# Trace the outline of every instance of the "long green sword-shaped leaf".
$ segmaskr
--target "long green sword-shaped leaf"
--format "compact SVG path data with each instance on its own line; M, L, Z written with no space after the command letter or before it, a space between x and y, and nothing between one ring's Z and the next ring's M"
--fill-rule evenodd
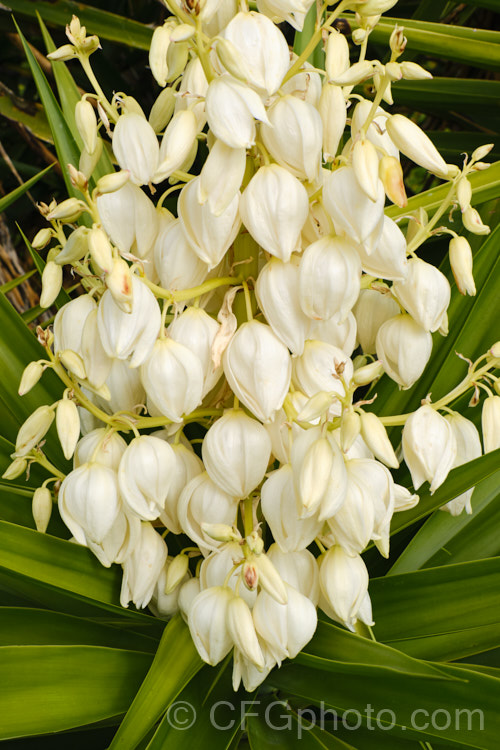
M153 663L131 706L111 743L109 750L135 750L138 744L203 665L194 645L188 628L178 614L169 623L165 629Z
M24 194L51 170L53 165L50 165L44 169L17 188L1 198L0 199L0 213L4 211Z
M41 100L53 135L55 147L66 185L68 193L80 197L80 193L73 186L70 179L67 164L78 165L79 160L79 154L77 146L53 93L42 70L39 65L17 23L14 21L20 38ZM32 6L34 10L40 5L36 4Z
M95 722L125 713L151 662L151 654L112 648L76 645L8 646L0 647L0 671L2 678L0 685L0 739L4 739L55 732Z

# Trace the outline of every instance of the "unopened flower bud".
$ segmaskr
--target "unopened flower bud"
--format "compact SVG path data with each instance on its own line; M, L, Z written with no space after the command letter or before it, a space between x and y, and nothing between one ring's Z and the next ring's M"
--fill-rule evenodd
M50 307L53 303L61 290L63 277L62 267L53 261L49 261L45 266L42 275L42 292L40 298L40 306L44 308Z
M486 453L491 452L500 447L500 395L488 396L483 403L482 416L482 425L484 452Z
M113 264L111 271L106 274L105 281L106 285L119 309L126 313L131 313L133 304L133 295L132 276L129 265L121 258L115 258Z
M454 278L460 293L464 295L468 294L472 296L476 295L476 289L472 270L473 268L473 260L471 248L469 243L465 237L453 237L450 242L449 247L449 255L450 263Z
M169 23L162 25L154 30L150 45L149 54L149 65L154 78L161 87L165 87L168 79L168 73L167 54L171 39L172 27Z
M341 446L344 453L347 453L359 435L361 428L361 422L359 414L356 412L351 410L342 415L342 418L340 432Z
M230 600L227 606L227 628L235 646L242 652L243 656L262 670L265 666L264 658L257 637L250 608L241 596L233 596Z
M59 220L68 223L73 223L82 213L84 209L82 202L75 198L69 198L56 205L56 207L49 212L46 218L49 220Z
M88 244L92 260L102 271L109 273L113 268L114 263L111 244L105 231L101 228L95 225L89 233Z
M88 99L82 99L75 105L75 119L77 128L85 147L89 154L93 154L97 146L97 139L98 135L97 128L97 121L94 108Z
M45 533L49 523L52 511L52 497L48 487L38 487L34 493L32 503L32 512L38 533Z
M320 391L309 399L304 406L299 412L296 417L296 422L306 422L310 423L322 416L329 409L332 404L333 398L332 394L324 391Z
M46 405L42 405L33 412L23 424L19 430L16 440L16 457L22 457L28 454L43 438L49 429L54 419L54 410L50 407Z
M23 458L18 457L9 465L2 475L2 479L9 480L13 480L17 478L22 475L27 468L28 464L26 460Z
M381 158L378 166L379 170L379 176L381 180L388 198L396 205L403 209L408 203L403 178L403 172L399 160L392 156L385 155Z
M160 92L151 109L148 120L154 131L158 133L163 130L171 118L174 111L175 103L175 95L173 90L171 87L167 87Z
M227 524L217 523L210 523L202 522L201 525L202 530L209 536L216 541L221 542L226 542L240 541L241 536L234 527Z
M124 186L128 181L130 177L130 171L125 169L104 176L99 179L96 185L96 190L99 195L115 192Z
M137 185L147 184L152 180L158 166L159 158L159 144L153 128L143 116L135 112L130 112L119 117L113 132L112 141L113 150L119 165L122 169L130 171L130 180Z
M490 153L494 146L494 144L486 144L479 147L474 150L471 157L471 161L475 162L480 161L486 156Z
M403 78L407 80L423 80L432 78L432 74L419 65L413 62L405 61L400 64L400 68Z
M382 376L384 369L381 361L377 360L354 371L352 381L355 385L360 386L368 385L370 383L374 380Z
M165 588L164 594L170 594L180 583L184 578L188 570L189 564L189 557L185 554L179 554L169 563L167 570Z
M77 378L82 380L86 378L86 373L84 363L82 357L76 352L70 349L66 349L58 353L59 358L64 367L74 374Z
M346 37L335 29L329 33L325 50L325 68L328 80L332 80L346 72L349 67L349 47Z
M65 44L60 47L47 55L47 59L54 61L59 61L64 62L72 59L77 56L77 51L75 47L71 44Z
M365 442L376 458L383 462L386 466L396 469L399 465L395 453L384 426L380 419L373 412L362 412L361 417L361 434Z
M396 62L388 62L385 66L385 72L389 79L393 81L401 80L402 76L402 73L400 64Z
M32 242L32 247L38 250L44 248L51 240L53 236L52 230L49 228L43 228L38 231L34 238Z
M489 349L488 353L491 357L496 358L500 358L500 341L498 341Z
M457 449L456 439L450 424L447 420L428 404L424 404L408 417L403 429L402 440L404 459L410 471L415 489L419 488L425 480L429 482L431 495L444 482L455 461Z
M365 29L361 28L357 28L352 31L352 35L351 37L354 44L358 46L362 44L365 39L367 35L367 31Z
M355 63L343 73L337 75L333 78L329 79L329 82L334 83L339 86L354 86L372 77L374 72L373 62L365 60L360 62Z
M470 206L472 195L472 187L470 181L465 177L461 177L457 184L457 199L462 212L463 212Z
M405 116L397 114L387 118L386 125L387 131L391 139L397 148L409 158L416 163L442 179L448 179L448 166L429 138L419 126Z
M396 25L390 37L389 44L391 50L399 56L406 49L407 40L404 36L404 28ZM367 10L367 6L370 4L370 0L368 0L368 3L363 3L359 8L359 10L364 16ZM392 2L387 8L388 9L396 3ZM386 9L384 6L384 11L378 11L383 13Z
M43 373L44 369L43 365L35 361L29 363L23 372L18 390L18 394L22 396L29 392L40 379Z
M68 461L73 455L80 435L80 420L78 410L76 404L70 399L65 398L58 402L56 409L56 426L59 439L65 457Z
M462 221L465 228L467 230L474 234L481 235L489 234L491 230L489 226L485 225L482 221L478 211L471 206L469 206L462 212Z

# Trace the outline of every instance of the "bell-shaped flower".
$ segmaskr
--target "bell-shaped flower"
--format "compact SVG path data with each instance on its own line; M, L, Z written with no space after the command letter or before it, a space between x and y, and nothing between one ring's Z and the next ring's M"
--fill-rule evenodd
M286 169L276 164L271 164L260 168L250 181L241 198L240 205L240 212L243 223L257 243L266 251L285 262L289 261L292 253L300 248L300 233L309 213L309 204L307 192L303 184Z
M399 306L389 293L388 286L386 295L376 290L368 289L362 289L354 307L353 312L357 322L357 335L360 346L365 354L374 354L376 350L375 340L379 329L387 320L398 315L400 311Z
M95 301L89 294L83 294L70 301L60 308L55 317L53 330L54 334L54 341L53 345L54 353L60 353L64 351L70 350L82 356L82 336L86 320L91 312L95 310L97 306Z
M148 184L153 178L157 170L159 159L159 145L155 132L145 117L135 112L131 112L120 116L114 129L112 140L112 147L118 163L121 168L130 172L130 180L137 185Z
M42 405L35 410L25 421L21 426L16 437L16 451L15 456L19 458L28 454L42 439L46 434L51 426L55 416L54 409L46 405Z
M396 281L393 285L392 290L404 307L421 327L427 331L436 332L441 326L449 304L451 295L451 290L449 282L442 272L433 265L425 262L419 258L412 258L408 263L408 271L404 281Z
M246 148L231 148L222 141L216 140L212 147L200 173L200 179L198 183L198 201L203 205L207 201L210 210L214 215L218 216L225 211L239 191L243 180L246 166Z
M333 80L347 71L350 65L349 52L349 46L346 37L336 29L332 29L328 35L325 47L325 69L328 79Z
M249 148L254 144L256 134L255 119L269 123L265 108L259 95L252 89L229 75L225 74L211 81L206 92L205 106L207 119L210 129L214 136L232 148Z
M258 587L266 592L280 604L286 604L287 600L287 591L285 585L278 572L271 561L265 553L255 553L247 557L243 570L246 583L252 588Z
M190 181L182 190L179 197L178 206L179 217L187 239L192 249L204 263L208 265L209 270L215 267L222 259L238 233L241 221L238 213L239 199L239 193L235 196L224 211L218 215L213 214L208 203L200 204L198 199L199 185L199 177Z
M202 309L194 307L189 307L171 323L168 329L168 335L175 341L187 347L192 352L197 355L201 362L204 376L202 396L204 396L216 385L222 374L222 364L215 368L212 357L212 349L216 335L220 329L220 324L211 317Z
M337 313L327 320L310 320L309 331L308 329L307 339L324 342L340 349L349 357L355 349L357 338L357 322L352 312L349 312L342 322L340 313Z
M374 498L372 494L371 475L375 462L371 459L351 459L346 462L347 480L347 489L343 504L333 517L328 519L328 524L336 541L347 553L352 555L360 553L366 546L373 535L375 523L375 509Z
M432 336L413 320L412 316L403 314L390 319L383 323L376 336L376 350L377 358L382 362L385 372L404 389L410 388L420 377L430 357L432 349Z
M299 286L300 304L305 314L313 320L326 320L339 312L341 322L345 319L355 303L360 292L361 265L358 254L350 241L340 237L327 236L308 246L302 255L300 263Z
M420 497L416 494L411 492L406 488L401 485L394 483L393 487L394 501L394 512L400 512L414 508L418 504Z
M252 320L240 326L231 340L223 355L224 372L231 388L239 400L262 422L272 420L275 414L282 406L290 385L291 373L291 360L288 350L268 326L255 320Z
M257 636L257 639L262 653L265 665L264 667L258 667L251 661L235 646L233 653L233 662L232 685L234 693L238 690L242 682L246 692L253 692L266 678L276 664L271 652L266 643Z
M374 146L368 138L355 140L351 154L351 159L353 170L359 185L367 197L373 201L377 200L379 189L379 157Z
M383 214L385 199L385 194L381 181L378 185L377 201L374 201L367 196L360 187L352 167L341 167L328 175L325 179L323 187L323 198L325 207L334 224L335 230L338 234L344 235L365 246L366 252L370 252L375 248L383 229Z
M322 594L329 606L328 614L354 632L354 627L360 607L368 590L369 576L363 559L358 555L349 555L341 546L333 546L323 555L320 561L320 585Z
M304 62L300 71L287 80L280 88L282 94L290 94L302 100L307 102L317 108L321 93L322 82L321 77L316 71L313 65L308 62ZM298 56L293 52L290 57L290 64L294 63Z
M175 460L172 448L167 442L151 435L142 435L133 439L125 451L120 463L118 471L118 478L121 496L128 509L142 520L155 520L163 509L168 492L171 479L175 466Z
M241 567L236 567L235 564L243 560L242 550L241 545L237 542L230 542L225 544L217 550L210 553L202 562L200 568L200 582L203 589L215 586L227 585L234 591L238 590L240 595L246 602L251 609L254 605L257 595L257 589L249 590L241 581Z
M202 462L191 448L187 447L181 443L176 443L171 445L172 452L175 460L175 464L170 476L167 494L165 500L164 507L160 513L160 520L168 530L175 534L181 534L182 530L177 513L178 502L182 491L189 481L200 474L205 470Z
M299 262L297 256L292 256L291 260L285 263L277 258L273 258L263 267L258 276L256 286L256 294L259 306L263 311L267 321L278 338L290 349L293 354L302 354L306 337L310 326L310 321L304 313L299 303Z
M253 615L256 631L269 647L279 666L284 658L294 658L312 638L317 626L317 614L315 605L304 595L287 583L288 602L284 605L280 604L264 591L260 591L253 609Z
M110 395L109 399L98 397L97 404L105 411L110 414L122 411L136 412L139 407L145 403L146 396L144 388L141 381L139 369L131 368L127 360L113 359L111 369L104 385L108 388Z
M98 328L98 310L96 306L89 314L86 318L82 333L80 350L84 365L87 378L91 386L98 389L105 383L111 372L113 361L106 352L102 343Z
M235 596L232 590L226 586L214 586L201 591L193 600L189 613L188 622L191 635L195 646L200 656L204 661L213 666L217 664L229 653L233 646L233 640L230 633L227 620L229 603Z
M121 359L126 359L131 356L130 367L139 367L150 355L161 326L161 312L157 301L154 295L146 285L137 276L132 276L133 296L132 312L128 313L122 311L116 304L109 290L105 292L100 301L98 311L98 329L104 349L109 356Z
M293 443L291 451L291 462L295 491L299 503L300 515L305 518L313 516L322 521L331 517L340 509L345 499L347 486L347 477L344 459L339 447L331 433L322 434L322 428L318 426L305 431L297 436Z
M206 434L202 446L202 458L210 478L223 490L234 497L245 498L260 484L267 469L271 452L271 441L264 427L257 420L253 419L240 410L231 409L225 412L223 416L214 422Z
M482 453L481 443L478 430L474 424L457 412L445 415L445 418L450 424L455 437L457 449L454 463L452 469L463 464L480 457ZM447 511L454 516L459 515L464 509L467 514L472 513L471 500L474 489L474 486L465 492L454 498L439 509Z
M195 598L199 594L201 589L200 584L200 579L195 577L190 579L180 586L178 597L178 606L182 617L186 623L188 623L188 619L191 608Z
M130 182L128 182L119 189L113 192L102 194L97 197L97 205L102 225L113 242L122 253L131 253L142 259L147 259L153 246L159 225L158 216L153 203L139 187Z
M228 631L234 644L240 651L245 658L250 661L258 667L263 669L265 665L264 658L258 640L252 616L252 612L242 597L238 596L233 596L228 603L226 619Z
M233 44L243 61L247 75L247 83L261 93L269 96L275 93L280 87L283 78L288 70L290 58L288 44L282 32L271 20L261 13L253 12L240 12L235 15L222 32L221 36L228 41Z
M472 296L476 295L476 289L473 274L473 259L470 245L466 237L452 237L449 246L449 255L450 263L453 275L458 288L461 294L468 294Z
M202 283L208 275L209 267L191 247L189 243L180 220L178 218L159 230L154 246L154 262L163 287L171 291L189 289Z
M303 429L296 423L290 423L284 409L280 409L276 413L273 419L265 424L263 424L271 439L272 449L272 456L282 464L289 463L291 442L291 437ZM305 404L307 397L302 394ZM294 395L299 393L299 391L295 391Z
M190 480L180 495L178 503L178 517L182 530L197 544L204 555L220 546L220 542L216 541L203 530L202 524L225 524L232 526L235 521L238 507L238 499L229 495L218 487L210 478L206 471Z
M382 232L376 245L369 254L363 245L355 245L364 272L380 278L392 280L405 280L408 271L407 248L405 237L395 222L388 217L384 215Z
M204 376L202 364L198 356L185 346L170 338L160 338L156 342L150 356L141 367L141 378L147 394L160 412L175 422L181 422L184 414L189 414L201 403L203 390Z
M102 542L111 529L117 518L120 508L120 501L116 473L110 469L96 462L90 462L81 465L69 473L63 481L60 489L58 503L61 517L79 544L85 545L88 540L98 543Z
M304 23L305 17L312 4L311 0L257 0L257 7L259 12L276 22L281 22L285 21L298 31L302 31Z
M136 547L140 542L141 526L140 520L136 517L128 514L121 509L117 517L110 530L99 544L87 538L87 545L103 566L109 568L113 563L122 564L133 552Z
M191 109L195 114L197 121L197 128L200 132L206 123L205 104L205 97L208 87L208 83L200 61L198 57L194 57L187 65L182 76L181 83L179 87L179 96L176 97L175 106L175 113L185 109Z
M104 428L98 428L88 433L78 441L73 458L73 465L75 469L83 464L91 461L117 471L121 459L128 445L118 432L111 432Z
M448 179L448 166L430 139L418 125L403 115L397 114L387 118L385 125L388 134L395 145L400 151L417 164L430 172L443 179Z
M305 179L312 181L318 177L321 164L321 156L323 132L323 126L321 118L316 108L307 102L292 95L287 95L278 99L268 112L270 126L263 124L261 128L262 139L271 156L282 166L300 179Z
M372 537L379 552L385 557L389 558L389 549L390 525L395 506L394 493L394 482L390 471L383 465L379 462L371 459L363 459L369 481L371 486L374 509L374 524Z
M272 472L263 484L261 492L261 508L265 519L280 549L287 553L305 549L321 531L324 522L318 519L318 515L314 514L307 517L300 517L299 508L294 486L292 467L287 463L276 471ZM293 581L288 581L294 585Z
M352 361L342 350L325 342L308 340L305 344L303 355L293 360L293 383L310 398L320 391L341 395L345 395L345 389L342 380L348 382L352 379L353 369ZM338 411L337 405L333 404L332 411Z
M130 601L139 609L146 607L151 599L158 579L165 564L168 555L166 543L149 522L142 522L138 541L130 555L125 560L122 565L123 569L123 576L120 597L120 604L127 608Z
M316 606L319 598L319 570L317 560L312 553L305 549L290 551L283 551L278 544L273 543L268 550L267 555L272 562L284 582L288 584L305 596Z
M386 153L390 156L399 159L399 152L386 131L386 122L389 115L383 108L378 107L376 114L366 131L366 136L379 151L379 153ZM361 99L355 107L352 113L351 126L351 132L353 139L358 136L359 132L364 126L366 122L372 106L372 100Z
M424 404L408 417L403 429L402 436L403 455L412 477L413 486L417 489L427 480L430 484L431 495L444 482L450 470L454 466L457 453L457 443L454 431L449 421L428 404Z
M176 170L180 169L190 154L194 144L197 144L196 137L198 130L196 117L192 110L186 109L178 112L173 116L166 129L161 142L159 156L159 163L154 178L154 182L160 182L171 176Z

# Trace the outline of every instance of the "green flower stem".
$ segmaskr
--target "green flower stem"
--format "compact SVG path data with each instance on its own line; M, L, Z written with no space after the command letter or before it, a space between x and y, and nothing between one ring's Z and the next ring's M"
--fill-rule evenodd
M144 275L141 279L157 297L168 300L172 304L176 302L189 300L193 298L199 297L221 286L233 285L237 285L241 284L242 278L230 276L211 279L198 286L188 289L177 291L170 291L149 281Z
M233 267L237 267L239 274L238 278L240 284L251 278L256 280L258 273L258 257L259 249L257 244L247 231L242 231L237 237L233 245L234 258ZM251 320L257 309L257 305L255 293L249 290L247 285L243 290L243 294L239 293L236 296L233 305L233 311L237 319L239 325L248 320Z
M451 184L450 189L444 199L439 209L434 214L432 218L423 226L419 229L407 247L407 252L411 254L423 244L431 234L433 229L450 206L456 193L456 185L458 180L462 176L460 173L459 177L455 178Z
M88 79L95 91L101 104L108 115L113 122L117 121L119 117L119 114L116 108L109 103L92 69L88 55L79 55L79 59L83 69Z
M34 450L29 455L25 457L30 461L36 462L52 474L53 474L56 480L63 480L66 475L55 467L46 457L40 450Z

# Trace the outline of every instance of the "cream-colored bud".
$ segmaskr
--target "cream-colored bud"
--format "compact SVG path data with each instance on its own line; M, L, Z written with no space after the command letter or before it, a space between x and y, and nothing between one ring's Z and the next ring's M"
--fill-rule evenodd
M97 121L94 108L88 99L82 99L75 105L75 119L77 128L85 147L89 154L93 154L97 146L97 139L98 135L97 126Z
M148 120L155 132L158 133L163 130L171 118L174 111L175 103L175 95L174 91L171 87L167 87L160 92L151 109Z
M71 459L75 450L80 434L80 420L77 406L74 401L65 398L58 402L56 409L56 426L59 439L64 455L67 460Z
M133 304L133 294L132 275L129 266L126 261L121 258L115 258L113 264L111 271L106 274L105 281L106 285L119 309L126 313L131 313Z
M490 153L494 146L494 144L486 144L479 147L474 150L471 157L471 161L475 162L480 161L486 156Z
M323 125L323 151L325 159L330 160L335 158L341 137L344 131L346 122L347 115L346 104L341 86L325 82L322 88L318 109Z
M75 47L71 44L65 44L60 47L47 55L47 59L54 61L59 61L64 62L72 59L77 56L77 51Z
M224 74L211 81L207 90L205 104L206 114L210 128L214 135L232 148L249 148L254 144L256 134L255 119L269 123L265 108L257 92L242 83L228 74Z
M17 478L23 474L27 468L28 464L26 460L19 457L14 459L10 465L7 468L2 475L2 479L13 480Z
M397 114L387 118L386 127L390 137L397 148L409 158L416 163L442 179L448 179L448 166L429 138L419 126L405 116Z
M482 425L484 452L486 453L494 451L500 447L500 395L488 396L483 403L482 416Z
M376 201L378 197L379 173L379 159L374 145L367 139L356 141L353 147L351 156L353 169L358 183L363 191L372 201Z
M392 156L385 155L380 159L379 166L379 176L381 180L388 199L401 208L403 208L408 204L403 177L403 172L399 160Z
M432 74L419 65L413 62L405 61L400 63L400 67L403 78L407 80L423 80L432 78Z
M261 669L264 669L265 663L261 648L259 644L252 617L251 610L241 596L233 596L229 602L227 608L227 627L230 635L235 645L242 653L244 657Z
M372 77L374 73L373 62L365 60L360 62L355 63L343 73L340 74L329 80L329 82L334 83L339 86L354 86Z
M109 273L113 268L114 263L111 244L105 231L100 227L94 225L88 237L88 243L92 261L104 272Z
M128 170L124 169L117 172L111 173L100 178L96 184L97 194L101 195L115 192L124 186L129 181L130 173Z
M382 376L384 370L382 362L378 361L373 362L354 371L352 381L355 385L360 386L367 385Z
M77 378L82 380L86 378L86 373L84 363L82 357L76 352L70 349L66 349L58 353L59 358L64 367L74 374Z
M22 425L19 430L16 440L16 457L22 457L28 454L43 438L49 429L54 419L54 409L46 405L42 405L35 410Z
M465 237L453 237L450 242L449 247L449 255L450 263L454 278L460 293L464 295L468 294L472 296L476 295L476 289L473 274L473 260L471 248L469 243Z
M395 62L388 62L385 67L385 72L389 79L393 81L401 80L402 74L401 68L399 63Z
M149 64L152 74L159 85L165 87L168 77L168 73L167 54L171 39L172 27L169 23L155 29L152 38L149 51Z
M54 261L49 261L45 266L42 275L42 292L40 298L40 306L43 308L47 308L51 306L57 297L62 287L63 274L62 267Z
M179 584L184 578L189 566L189 557L185 554L178 554L168 566L167 571L165 587L165 594L171 593Z
M171 120L164 134L160 147L159 164L153 179L154 182L160 182L171 176L174 171L180 169L186 160L193 146L197 146L196 138L197 130L197 124L196 117L192 110L179 110Z
M52 240L53 234L52 230L49 228L43 228L38 231L34 238L32 242L32 247L39 250L44 248Z
M413 258L408 262L406 279L402 280L395 280L392 289L393 293L418 324L426 330L433 332L439 329L450 302L451 288L445 275L434 266L418 258Z
M89 231L87 227L81 226L72 232L62 249L54 259L54 262L61 266L68 263L73 263L82 259L86 254L88 250L88 239Z
M399 464L385 428L383 424L376 414L362 411L361 416L361 434L365 442L376 458L383 462L387 466L394 469L398 468Z
M44 370L43 364L34 361L29 363L23 372L18 390L18 394L22 396L29 392L40 379Z
M328 36L325 49L325 68L329 81L344 73L348 70L350 62L349 57L349 48L347 40L345 36L336 30L332 30Z
M354 44L358 46L362 44L365 39L367 35L367 31L365 29L361 28L357 28L352 31L352 33L351 37Z
M217 523L209 523L201 522L201 528L203 532L216 541L229 543L230 542L235 542L239 543L241 540L241 536L236 528L227 524Z
M97 145L95 150L91 155L84 147L82 150L79 161L79 171L84 174L88 181L91 177L99 162L102 155L103 147L103 140L99 137L97 140Z
M159 145L155 132L144 116L135 112L130 112L119 117L112 135L112 146L118 163L121 168L130 172L130 180L137 185L147 184L151 181L157 169L159 161Z
M306 422L311 423L326 413L332 404L333 399L333 395L324 391L320 391L313 396L305 403L304 407L300 410L295 418L297 422Z
M82 202L75 198L69 198L56 205L56 207L47 214L47 220L60 220L69 223L73 223L82 213L84 209Z
M244 58L233 43L226 39L221 38L217 40L215 47L219 60L227 71L235 78L243 82L248 84L251 77L251 70L246 63Z
M357 438L361 430L361 420L359 414L356 412L351 410L344 413L342 416L340 431L340 437L342 450L347 453Z
M489 234L491 230L489 226L485 225L482 221L478 211L471 206L469 206L462 212L462 221L465 228L467 230L474 234L481 235Z
M32 507L32 513L36 526L38 532L45 533L49 523L52 511L52 497L48 487L38 487L33 494Z
M491 357L496 358L500 358L500 341L496 341L493 345L488 351L488 353Z
M465 177L461 177L457 184L457 199L462 212L463 212L470 206L472 195L472 187L470 181Z
M83 192L87 190L88 186L88 179L83 171L77 169L71 164L67 164L70 179L72 186L77 188ZM85 148L82 150L86 150Z

